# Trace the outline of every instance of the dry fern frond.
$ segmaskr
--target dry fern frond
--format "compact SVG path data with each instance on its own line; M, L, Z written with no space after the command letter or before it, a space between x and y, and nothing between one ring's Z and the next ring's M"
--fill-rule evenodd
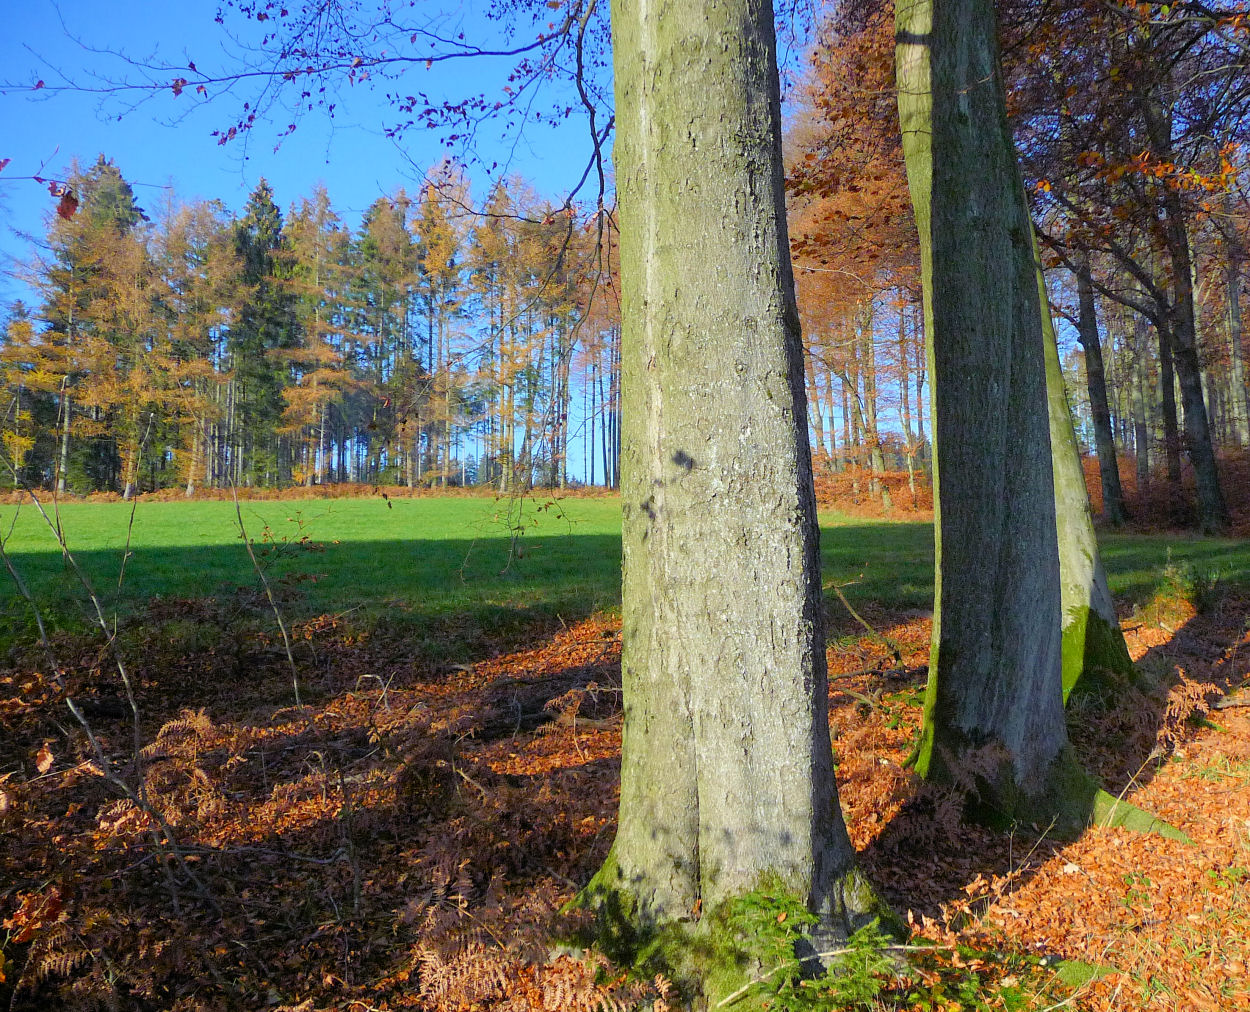
M423 945L418 947L419 976L420 982L419 997L432 1002L437 1009L456 1009L501 996L505 993L510 960L496 947L488 947L477 940L465 946L458 954L446 960L434 949Z
M42 983L50 979L67 977L91 958L90 954L81 944L69 926L65 924L58 924L39 936L32 944L23 981L33 984Z
M202 707L199 711L183 710L179 717L168 722L159 729L153 742L142 749L142 754L148 758L163 756L179 756L186 757L192 753L185 747L190 744L193 748L214 732L214 724Z

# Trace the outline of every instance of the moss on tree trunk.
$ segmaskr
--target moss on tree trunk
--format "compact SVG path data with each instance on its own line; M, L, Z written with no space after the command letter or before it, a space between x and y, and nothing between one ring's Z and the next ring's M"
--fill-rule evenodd
M1047 406L1050 433L1061 590L1061 676L1064 703L1076 686L1086 690L1114 687L1135 679L1135 672L1120 629L1097 543L1084 473L1058 354L1057 339L1039 259L1036 273L1045 361Z

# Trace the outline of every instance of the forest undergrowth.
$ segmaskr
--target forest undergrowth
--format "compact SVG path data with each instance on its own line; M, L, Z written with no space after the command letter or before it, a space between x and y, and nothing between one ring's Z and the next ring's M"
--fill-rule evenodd
M0 1008L33 1011L53 1008L371 1010L683 1008L683 994L665 976L640 978L569 941L588 925L561 909L599 865L612 841L620 777L619 618L602 613L572 624L546 618L525 629L442 629L478 645L469 664L414 654L407 639L326 615L291 626L304 706L293 705L290 667L278 633L237 617L265 614L259 593L240 589L237 600L158 599L125 623L116 640L127 649L137 720L100 636L59 634L51 642L63 688L40 647L18 647L0 660ZM915 932L906 960L863 960L846 971L860 975L853 998L834 998L786 973L767 974L741 999L754 1007L900 1009L1250 1009L1250 706L1250 597L1235 588L1196 588L1188 573L1163 571L1157 596L1122 617L1143 681L1111 701L1083 698L1070 708L1073 741L1109 789L1185 831L1191 844L1098 826L1066 845L1034 826L998 833L964 823L957 799L919 784L904 764L918 729L929 634L928 616L883 605L860 609L870 634L834 599L830 605L830 703L841 800L861 865ZM101 751L66 710L65 690L77 701ZM125 798L99 768L101 753L135 797Z

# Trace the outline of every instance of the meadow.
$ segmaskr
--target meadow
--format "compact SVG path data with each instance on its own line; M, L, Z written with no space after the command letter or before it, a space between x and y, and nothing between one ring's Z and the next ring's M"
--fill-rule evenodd
M616 497L454 497L273 500L217 501L66 502L53 515L71 552L107 610L127 616L156 598L228 597L242 587L259 587L258 574L242 542L242 530L252 540L258 563L296 619L320 614L353 615L365 621L458 616L501 621L535 615L573 620L620 607L620 501ZM924 610L931 607L933 588L932 524L912 521L874 521L826 511L821 514L823 576L858 606ZM1113 593L1128 606L1144 604L1170 581L1187 580L1203 585L1250 586L1250 540L1204 539L1188 535L1109 534L1100 539ZM51 527L32 505L0 505L4 550L53 625L79 626L90 612L82 582L64 560ZM0 583L0 632L12 635L29 626L29 607L8 577Z

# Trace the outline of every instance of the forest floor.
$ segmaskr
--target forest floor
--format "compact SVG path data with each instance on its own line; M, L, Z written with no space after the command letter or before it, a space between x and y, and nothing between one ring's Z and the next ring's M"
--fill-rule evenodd
M571 932L559 909L599 865L612 838L619 772L619 625L599 615L566 628L532 629L529 644L500 642L478 663L442 669L405 655L401 643L361 642L329 621L296 627L306 705L295 708L283 651L263 638L170 656L157 641L132 671L140 712L141 761L134 763L132 722L97 647L82 640L57 642L71 687L114 769L128 784L144 783L143 805L119 799L36 655L3 673L4 769L0 790L0 903L8 1008L218 1008L569 1008L664 999L666 984L630 982L597 957L551 959L551 939ZM1097 826L1067 845L1027 826L999 834L964 823L954 800L920 786L903 765L916 733L929 626L924 615L871 610L864 617L903 654L901 668L880 637L843 628L830 648L832 717L842 805L863 868L933 949L903 980L882 979L872 1008L1250 1009L1250 708L1214 708L1248 679L1247 599L1225 595L1200 614L1180 595L1159 599L1124 623L1133 654L1154 685L1105 712L1090 704L1073 715L1073 732L1086 760L1110 789L1183 829L1193 844ZM182 600L144 617L149 626L214 622L211 605ZM176 845L163 840L151 813L162 816Z
M585 918L560 911L603 860L613 836L619 785L620 619L608 611L570 622L549 614L494 629L442 619L437 635L473 644L470 658L381 624L366 631L341 614L290 622L302 706L295 706L291 666L277 629L238 618L266 614L261 593L241 587L233 598L159 598L125 620L119 634L135 699L132 711L109 645L86 633L54 633L49 647L18 646L0 662L0 1007L19 1012L62 1008L339 1010L681 1008L680 997L666 978L632 979L601 956L552 942L574 937ZM880 603L857 608L871 633L834 599L830 605L830 706L842 806L861 866L915 933L907 964L878 964L856 1007L867 1009L1250 1009L1250 706L1250 666L1250 595L1181 567L1168 567L1157 593L1125 610L1123 628L1144 681L1106 706L1089 699L1071 708L1071 732L1083 759L1110 790L1188 833L1191 843L1096 826L1067 844L1030 825L996 833L964 822L956 799L921 784L904 765L918 728L930 623L924 610ZM91 734L67 713L65 693L76 699Z

